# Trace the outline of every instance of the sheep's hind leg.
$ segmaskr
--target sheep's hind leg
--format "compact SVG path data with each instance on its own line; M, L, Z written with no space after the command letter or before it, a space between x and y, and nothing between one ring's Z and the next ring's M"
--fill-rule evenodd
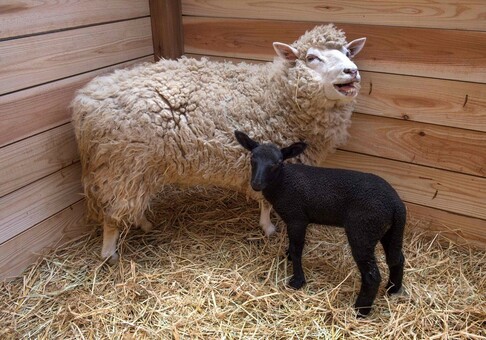
M265 200L261 199L260 202L261 212L260 217L260 221L259 223L265 233L266 237L270 236L275 233L276 229L275 225L271 222L270 215L272 207L270 203L269 203Z
M119 230L117 226L113 223L111 223L105 219L103 226L103 244L101 254L102 258L112 265L118 261L117 244L118 239L119 235Z
M145 214L142 214L142 215L137 221L136 225L140 227L144 232L150 232L153 228L153 224L146 218Z

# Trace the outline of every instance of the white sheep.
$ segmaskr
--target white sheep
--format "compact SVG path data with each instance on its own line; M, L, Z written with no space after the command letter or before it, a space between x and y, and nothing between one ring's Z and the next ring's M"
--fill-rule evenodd
M254 138L273 141L281 145L303 139L311 145L301 157L301 161L310 164L320 164L328 152L345 142L360 78L357 66L350 60L363 48L366 38L361 38L347 43L343 32L330 23L307 32L291 45L275 42L273 46L278 56L273 62L261 64L219 62L182 57L178 60L162 60L153 64L145 64L95 78L78 92L72 103L72 118L82 163L82 178L89 217L103 224L103 243L101 255L110 262L115 262L118 257L116 250L120 226L137 225L147 232L153 226L144 216L151 200L167 184L200 185L213 185L242 192L261 202L260 224L268 236L276 230L270 219L270 205L264 201L261 194L253 192L249 185L250 166L233 135L233 130L245 130Z

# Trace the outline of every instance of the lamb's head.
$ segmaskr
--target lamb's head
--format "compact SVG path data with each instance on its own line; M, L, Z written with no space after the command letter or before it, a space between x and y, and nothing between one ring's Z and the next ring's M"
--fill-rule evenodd
M358 54L365 44L366 38L357 39L347 43L343 32L338 30L333 24L322 26L318 26L302 35L298 40L291 45L277 42L272 43L277 54L298 70L298 77L312 79L318 82L318 90L324 92L325 97L330 100L346 102L350 101L356 97L359 91L360 75L357 66L351 59ZM316 92L316 85L312 91Z
M283 165L283 161L290 158L295 157L302 153L308 144L301 142L297 142L281 149L274 144L270 143L261 144L254 140L244 133L240 131L235 131L235 136L238 142L246 149L251 152L251 186L256 191L260 191L264 189L277 178Z

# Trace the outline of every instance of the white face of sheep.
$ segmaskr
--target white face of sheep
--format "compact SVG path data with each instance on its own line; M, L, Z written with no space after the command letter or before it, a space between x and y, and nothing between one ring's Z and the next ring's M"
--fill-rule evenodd
M315 76L322 84L327 99L345 101L351 100L357 96L358 92L356 86L361 80L357 65L350 60L359 53L365 44L366 38L361 38L352 41L339 50L337 49L326 49L310 48L307 52L305 56L299 56L298 50L289 45L277 42L273 43L274 49L280 57L292 62L298 59L303 60L309 68L315 71Z

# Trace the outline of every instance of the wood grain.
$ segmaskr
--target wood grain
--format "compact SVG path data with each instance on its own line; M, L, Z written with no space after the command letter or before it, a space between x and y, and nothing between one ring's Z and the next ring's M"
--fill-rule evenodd
M256 19L291 20L325 22L382 25L472 30L486 31L486 6L483 0L450 1L446 0L417 0L413 1L387 0L362 1L350 0L323 0L267 1L241 0L236 1L220 0L182 0L183 15Z
M84 223L84 215L85 211L84 200L81 200L59 212L0 245L0 280L7 280L20 276L27 267L36 261L45 254L68 242L88 233L92 229Z
M149 55L153 53L150 23L150 17L132 20L36 36L0 42L0 94L3 94L85 72Z
M434 234L441 234L457 244L461 244L486 248L486 221L452 213L450 212L423 206L411 203L407 203L407 207L409 215L408 222L408 227L415 226Z
M158 60L162 58L169 59L178 59L183 53L183 42L182 23L181 4L180 0L149 0L151 16L152 34L155 60Z
M21 233L36 224L48 218L72 204L80 200L82 190L80 178L81 178L81 166L78 162L16 191L0 198L0 233L0 244Z
M153 60L153 56L149 56L118 64L105 68L61 80L5 95L0 97L0 120L2 123L0 126L0 148L6 145L70 121L70 114L69 105L74 96L75 91L80 88L93 78L99 75L107 73L117 69L127 67L142 62L148 62Z
M486 132L486 84L444 80L420 77L361 71L361 90L356 105L356 111L367 114L446 126ZM225 57L210 56L209 59L217 61L256 63L266 62L260 60ZM186 57L200 58L204 56L198 54L186 53Z
M74 134L74 130L70 122L61 126L0 149L0 172L2 175L0 178L0 197L20 188L76 162L79 158Z
M355 113L352 118L352 124L350 130L350 137L348 141L342 148L346 150L417 164L429 166L473 175L486 177L486 133L420 123Z
M411 75L486 83L486 32L444 30L351 24L340 24L339 27L345 31L349 40L361 37L367 37L367 44L361 53L355 58L360 70ZM272 60L275 54L272 47L272 41L291 43L306 31L313 28L317 23L313 22L265 21L260 20L183 17L184 31L184 52L189 53L266 60Z
M407 202L447 211L484 220L486 221L486 209L484 209L486 200L486 178L462 174L413 164L340 150L334 154L330 154L323 165L328 167L345 168L374 173L384 178L396 188L402 198Z
M371 72L360 72L362 76L362 87L357 101L356 110L363 113L396 118L413 121L436 124L479 131L486 132L486 84L455 81Z
M147 0L46 0L42 1L34 0L11 0L6 3L0 3L0 39L10 38L19 36L75 27L122 20L139 17L146 16L150 14Z

